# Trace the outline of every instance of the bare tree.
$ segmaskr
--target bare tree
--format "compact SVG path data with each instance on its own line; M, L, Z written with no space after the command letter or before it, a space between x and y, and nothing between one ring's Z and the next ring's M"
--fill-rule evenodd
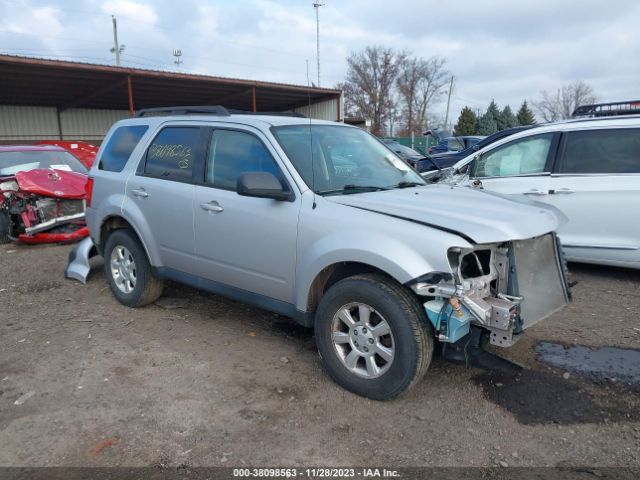
M338 87L343 89L347 105L353 110L348 113L370 119L372 123L371 132L377 135L384 134L385 124L390 118L393 108L393 88L401 66L406 56L405 52L397 52L392 49L375 46L370 46L359 52L352 52L347 59L348 68L345 82Z
M424 131L428 107L443 94L449 72L445 69L446 59L436 56L425 60L421 58L413 59L405 59L402 63L397 82L398 91L403 101L406 118L406 134L415 133L420 134Z
M596 103L596 97L591 86L580 80L578 80L560 88L554 93L550 93L545 90L540 93L540 99L533 104L543 120L549 122L569 118L575 109L580 105Z

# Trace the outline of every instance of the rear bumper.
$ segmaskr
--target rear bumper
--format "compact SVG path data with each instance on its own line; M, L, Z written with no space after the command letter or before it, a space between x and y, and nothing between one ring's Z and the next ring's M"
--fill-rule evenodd
M17 239L18 243L29 244L62 243L69 243L78 241L88 236L89 234L89 229L85 226L73 232L67 233L48 233L42 232L31 235L27 234L20 234Z

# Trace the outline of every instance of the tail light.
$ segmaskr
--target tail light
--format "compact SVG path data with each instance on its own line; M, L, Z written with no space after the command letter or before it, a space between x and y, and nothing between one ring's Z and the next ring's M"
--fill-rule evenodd
M91 207L91 203L93 190L94 180L92 177L88 177L87 181L85 185L85 192L86 208Z

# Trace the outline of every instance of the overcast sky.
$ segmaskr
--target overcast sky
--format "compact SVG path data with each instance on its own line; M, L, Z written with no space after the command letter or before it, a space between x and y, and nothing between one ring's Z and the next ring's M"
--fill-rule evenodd
M537 0L533 1L493 0L430 1L418 0L325 0L320 10L321 85L331 87L344 78L347 53L373 44L411 51L416 56L442 55L456 79L452 107L454 119L464 105L483 110L492 98L501 106L509 103L515 110L524 99L534 100L542 89L552 90L579 78L592 86L601 102L640 98L640 3L636 0ZM111 14L118 18L120 43L126 45L121 63L132 67L174 70L172 51L177 47L183 51L181 71L300 84L307 84L306 63L308 59L311 80L317 84L315 12L311 0L40 0L0 0L0 53L114 64ZM434 108L436 114L443 115L445 105L443 101Z

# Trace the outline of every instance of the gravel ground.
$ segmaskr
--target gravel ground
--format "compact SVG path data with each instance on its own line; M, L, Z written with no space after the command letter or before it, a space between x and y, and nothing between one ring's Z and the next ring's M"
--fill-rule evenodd
M24 247L0 245L0 466L139 466L162 465L215 466L351 465L420 466L640 466L640 390L615 378L588 378L538 362L535 347L541 341L590 346L640 347L640 271L573 265L574 302L562 312L530 329L520 342L502 354L526 367L520 376L501 375L434 360L426 377L412 392L394 401L381 403L360 398L337 387L324 375L310 331L281 316L175 284L169 284L160 304L134 310L122 306L111 296L98 258L87 286L63 278L69 246Z

